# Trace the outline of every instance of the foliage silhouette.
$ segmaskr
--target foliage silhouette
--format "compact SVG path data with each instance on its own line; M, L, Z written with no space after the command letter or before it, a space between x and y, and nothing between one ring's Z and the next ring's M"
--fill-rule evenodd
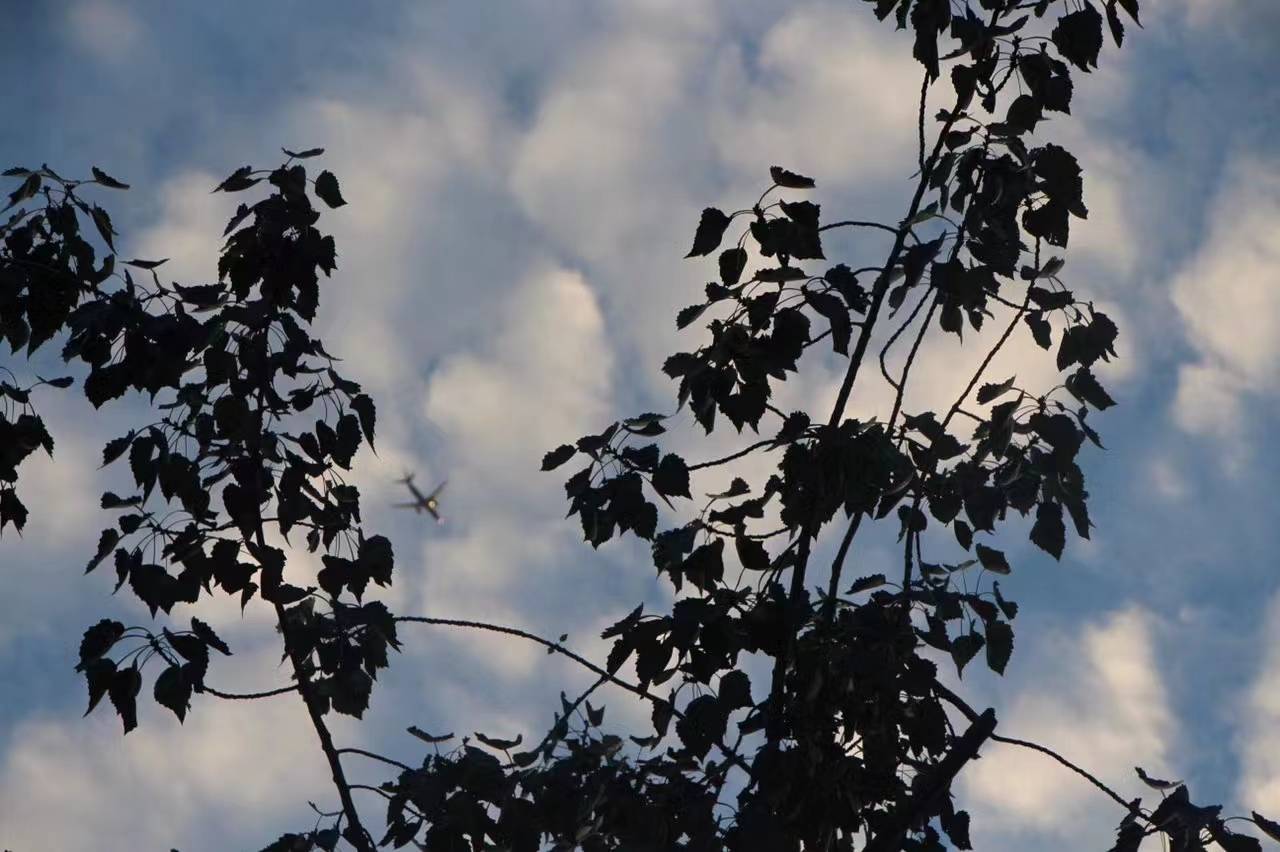
M1072 219L1087 217L1080 165L1068 150L1032 137L1048 113L1069 113L1075 69L1097 68L1105 19L1117 47L1125 36L1120 11L1137 24L1138 0L988 0L957 8L946 0L865 0L877 17L914 31L913 55L923 67L915 189L901 219L823 223L815 179L774 165L769 186L750 209L702 211L687 257L714 258L717 280L675 318L679 329L704 321L709 340L664 362L679 402L708 433L727 423L765 436L727 457L692 464L646 440L664 435L668 416L645 412L546 453L543 471L584 460L564 485L570 508L593 548L628 533L651 543L654 565L679 594L669 613L632 612L601 634L614 642L602 666L525 630L459 619L398 616L364 594L393 580L392 543L363 529L359 491L343 480L363 443L373 448L376 406L309 331L320 304L320 279L336 271L336 244L316 228L321 210L346 204L332 172L310 179L304 162L323 150L289 151L278 169L238 168L214 191L258 194L241 204L226 228L216 284L162 284L162 260L117 261L111 217L85 193L129 188L94 166L91 180L64 179L48 167L5 171L15 183L0 232L0 335L29 356L54 338L87 370L82 389L94 406L145 391L158 419L105 443L103 465L127 463L136 491L101 498L117 522L103 531L86 572L109 562L153 616L220 592L272 609L293 674L290 686L244 696L207 685L212 660L233 651L197 616L181 629L101 620L83 633L76 670L86 678L89 713L107 697L129 733L151 661L153 698L183 721L198 696L248 700L297 691L308 709L340 803L311 829L281 836L267 850L403 848L833 850L970 849L970 816L953 802L951 784L990 739L1034 749L1072 769L1123 809L1114 850L1135 850L1146 835L1164 833L1175 850L1260 848L1257 839L1230 831L1216 808L1192 805L1186 786L1137 774L1161 799L1147 809L1044 746L1000 735L995 709L976 710L938 680L940 663L962 671L979 656L998 674L1011 662L1017 609L993 578L1014 570L993 537L1011 510L1033 519L1029 539L1055 558L1093 526L1079 457L1086 441L1102 446L1088 416L1116 404L1093 370L1115 355L1116 324L1061 280ZM563 702L547 735L531 745L478 732L442 752L455 737L408 729L431 753L403 760L334 744L325 718L331 711L360 718L405 623L494 632L565 655L598 676L587 692ZM0 412L0 526L22 530L29 512L18 496L19 467L35 450L55 447L34 405L37 391L70 387L70 377L21 384L6 367ZM905 395L926 335L979 333L987 322L1006 324L946 411L912 411ZM846 371L830 412L781 412L769 400L826 337ZM760 453L777 454L777 471L761 484L737 477L684 523L659 531L659 506L693 499L694 473ZM1066 376L1047 392L986 376L992 359L1014 334L1028 334ZM864 525L894 517L902 550L902 576L843 577L853 541ZM625 735L604 731L605 710L589 698L608 683L650 703L653 730ZM889 246L873 266L828 265L822 235L846 227L883 233ZM874 337L894 400L887 414L861 420L846 416ZM290 533L324 562L313 588L288 581ZM342 758L371 758L400 771L378 788L349 782ZM926 145L925 97L946 71L955 99ZM955 562L925 561L924 532L947 528L964 554ZM371 835L355 802L357 791L386 800L385 833ZM827 576L810 573L819 536L843 522ZM1254 813L1257 829L1280 840L1280 825ZM768 662L769 677L752 681L747 661ZM635 682L617 674L634 660ZM889 360L911 340L895 372Z

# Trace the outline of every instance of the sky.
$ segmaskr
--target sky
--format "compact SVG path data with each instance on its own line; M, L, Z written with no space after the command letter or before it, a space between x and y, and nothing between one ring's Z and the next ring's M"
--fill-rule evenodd
M169 257L167 277L193 284L214 277L219 234L236 201L208 191L239 165L275 166L281 147L323 146L349 205L323 219L339 243L339 270L322 295L321 336L379 403L378 453L357 460L368 525L393 539L399 575L385 599L398 614L466 616L526 627L603 659L599 630L641 601L670 602L642 546L629 539L592 552L564 512L561 478L536 471L543 452L625 415L674 408L674 389L658 368L668 352L696 347L697 331L676 332L674 312L698 299L712 267L683 260L702 206L747 207L776 164L816 177L825 217L895 219L906 206L913 167L916 75L909 38L877 23L866 3L676 0L377 3L308 2L166 4L63 0L10 7L0 37L0 161L85 175L94 164L134 186L108 201L128 257ZM1016 568L1001 588L1020 603L1017 651L1004 678L969 670L959 686L975 705L997 707L1001 732L1053 746L1129 796L1141 794L1132 766L1188 781L1196 798L1280 816L1280 585L1276 579L1279 456L1271 445L1280 415L1280 87L1280 7L1271 0L1149 0L1120 53L1107 43L1099 72L1078 76L1073 115L1040 126L1080 158L1090 219L1074 224L1063 279L1118 319L1120 358L1102 373L1119 405L1095 419L1108 449L1083 455L1097 528L1091 542L1070 541L1060 564L1025 543L1025 526L1011 521L1001 540ZM41 401L58 446L53 460L34 457L21 469L28 530L0 542L0 849L43 850L258 848L282 832L310 826L308 800L330 806L334 797L301 704L288 697L250 703L197 700L184 725L148 700L127 738L107 706L83 719L84 685L71 670L80 630L103 616L148 623L145 610L82 569L107 519L96 499L120 474L97 469L104 440L144 421L136 399L95 411L73 393ZM339 740L404 756L419 753L404 727L540 736L563 690L584 684L584 674L535 647L432 627L404 627L407 648L380 682L364 724L334 723ZM988 850L1106 848L1121 814L1093 790L1037 755L991 746L955 790L974 815L975 845ZM237 652L211 669L209 683L225 690L263 690L287 682L266 614L223 600L198 608ZM956 393L960 365L977 363L981 348L927 344L908 405L924 409ZM408 469L426 483L448 478L441 528L378 507L402 498L393 479ZM785 408L829 406L843 368L828 358L786 386ZM1032 385L1052 379L1052 367L1029 340L1014 341L991 369ZM685 422L667 443L690 459L717 456L747 441L728 432L706 440ZM857 546L853 576L892 560L890 535ZM873 263L876 241L830 238L827 257ZM646 725L646 710L612 693L607 720L624 728ZM872 412L886 397L869 382L851 408ZM728 473L697 479L694 490L715 491ZM378 768L356 765L353 775L377 783ZM293 554L299 572L315 571L315 559Z

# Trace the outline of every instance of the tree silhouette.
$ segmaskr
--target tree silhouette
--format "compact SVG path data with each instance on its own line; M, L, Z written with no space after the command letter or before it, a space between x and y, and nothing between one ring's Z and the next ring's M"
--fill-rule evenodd
M87 572L108 563L153 615L221 593L273 610L293 683L273 692L233 695L208 684L212 658L232 651L203 620L157 628L104 619L83 632L77 668L88 684L90 712L106 697L130 732L149 663L153 698L183 720L198 696L246 700L295 691L305 704L332 775L338 806L310 830L279 837L267 850L398 847L533 850L875 850L969 848L969 815L953 802L951 784L990 739L1041 751L1114 800L1122 815L1114 850L1135 850L1146 836L1162 832L1173 850L1262 848L1255 838L1231 831L1217 808L1193 805L1186 787L1138 773L1160 801L1126 801L1101 780L1046 747L999 734L995 709L977 710L939 680L939 665L963 670L978 657L1002 674L1013 654L1016 607L994 579L1013 570L994 535L1011 510L1032 518L1030 541L1059 559L1070 528L1086 539L1092 526L1080 457L1087 442L1102 446L1089 416L1115 404L1093 369L1115 356L1116 325L1062 280L1072 218L1087 217L1081 168L1070 151L1035 134L1048 113L1068 113L1075 91L1071 70L1096 68L1106 29L1119 47L1138 0L1014 0L867 0L877 18L914 31L913 55L920 64L918 171L906 210L886 221L823 220L813 179L775 165L766 189L749 209L702 211L688 257L715 257L716 280L676 320L680 329L704 323L697 348L669 356L662 369L677 385L677 415L640 414L546 453L543 470L584 463L564 484L569 507L593 548L628 532L651 543L654 565L678 594L669 613L634 611L602 633L614 642L605 662L592 662L556 642L498 624L394 614L365 592L392 583L394 558L388 538L364 530L359 491L343 479L362 444L375 442L376 406L310 331L320 305L320 280L336 271L336 244L317 228L321 210L344 205L337 177L305 168L322 149L291 152L276 170L238 169L214 190L247 195L225 230L216 284L162 284L159 260L117 260L110 214L88 196L129 187L95 167L89 180L65 179L48 167L6 170L15 183L0 231L0 335L29 356L54 339L87 370L82 390L95 407L137 391L149 397L156 419L105 443L103 465L127 461L136 490L101 497L116 522L103 531ZM495 632L566 656L597 675L590 689L561 705L540 742L408 732L431 748L393 757L336 745L325 718L331 711L360 718L406 624ZM54 443L35 406L41 393L73 385L71 377L22 383L6 368L0 422L0 525L22 530L29 513L17 494L22 461ZM1000 330L974 373L956 376L954 402L942 411L911 409L907 393L926 336L978 334L988 323ZM815 346L829 346L845 365L831 410L781 412L770 400ZM728 456L692 463L652 442L686 409L704 430L749 428L758 439ZM1029 335L1064 375L1047 391L987 375L992 360L1014 334ZM777 463L764 483L739 478L660 532L657 500L680 516L697 474L762 453ZM902 575L843 576L856 536L877 520L897 525ZM653 708L650 731L611 733L591 696L607 685L636 694ZM844 228L883 234L885 249L866 266L828 260L822 238ZM850 417L873 346L893 403L875 416ZM314 587L290 583L290 536L324 562ZM349 782L343 759L373 759L400 770L378 788ZM355 801L358 791L385 799L385 830L376 835ZM925 100L947 71L952 105L928 117ZM820 539L836 545L830 567L813 565ZM1255 827L1280 841L1280 826L1253 813ZM750 662L767 664L767 677L750 677ZM618 675L632 661L635 682Z

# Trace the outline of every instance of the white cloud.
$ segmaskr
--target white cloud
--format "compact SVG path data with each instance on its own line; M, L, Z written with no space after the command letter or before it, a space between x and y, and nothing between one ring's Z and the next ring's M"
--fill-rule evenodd
M1280 291L1273 283L1280 256L1276 222L1280 217L1280 169L1273 163L1249 155L1233 158L1207 217L1210 226L1206 238L1175 278L1171 295L1197 358L1181 367L1173 412L1179 424L1190 432L1223 436L1233 434L1241 426L1242 403L1254 395L1274 395L1280 388Z
M1256 646L1260 660L1259 670L1245 700L1237 746L1241 764L1241 772L1236 797L1246 808L1255 809L1274 819L1280 812L1280 597L1275 597L1272 602Z
M328 784L328 772L301 702L294 695L251 702L233 702L198 696L184 726L152 701L145 689L140 698L140 727L124 737L119 720L105 699L89 719L33 717L13 727L0 772L0 847L18 849L96 850L126 840L129 847L155 849L176 847L193 852L264 845L284 830L304 827L306 799L327 805L334 797ZM292 813L300 824L281 824L281 814ZM270 652L258 661L269 667Z
M78 47L99 61L117 63L126 60L137 50L143 37L142 24L128 7L110 0L81 0L68 9L66 17L69 36Z
M922 72L902 41L861 9L847 5L808 4L789 13L764 34L752 75L747 71L742 54L736 50L725 51L719 70L716 97L712 99L711 132L722 159L758 181L773 162L818 175L823 183L850 183L863 178L907 177L915 163L917 98L902 93L918 91Z
M1153 774L1168 773L1177 727L1161 677L1152 619L1143 609L1126 609L1085 627L1078 641L1058 636L1040 653L1044 670L1029 686L1001 704L999 734L1029 740L1053 749L1130 797L1141 794L1132 767L1139 764ZM1080 848L1081 824L1097 826L1097 840L1102 841L1121 817L1104 797L1086 781L1045 756L1016 746L993 744L984 749L982 758L961 776L962 801L975 811L975 826L996 836L1009 832L1032 832L1036 837L1072 840L1072 848Z

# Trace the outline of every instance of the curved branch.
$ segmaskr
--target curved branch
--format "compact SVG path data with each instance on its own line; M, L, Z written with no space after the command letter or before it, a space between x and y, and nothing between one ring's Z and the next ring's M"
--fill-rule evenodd
M1047 756L1084 778L1127 811L1132 812L1131 805L1116 792L1096 777L1047 747L1027 741L999 735L992 733L990 738L995 741L1031 749ZM942 698L951 704L972 722L978 718L977 712L961 698L939 682L935 682L934 691Z
M231 700L253 700L287 694L298 690L297 683L293 685L256 693L228 693L206 686L201 691L219 698Z
M722 458L714 460L693 464L687 466L690 471L713 467L728 463L743 457L758 449L776 446L776 441L772 440L763 440Z
M876 222L852 220L845 220L824 225L819 227L819 232L842 227L857 227L884 230L896 236L899 230L891 226Z
M684 715L673 703L651 693L639 686L623 680L559 644L523 630L489 623L466 620L415 616L396 616L395 621L471 628L509 635L529 640L565 656L604 679L652 703L669 707L673 716L678 719L683 719ZM725 744L722 737L716 744L724 755L750 776L754 775L744 759Z

